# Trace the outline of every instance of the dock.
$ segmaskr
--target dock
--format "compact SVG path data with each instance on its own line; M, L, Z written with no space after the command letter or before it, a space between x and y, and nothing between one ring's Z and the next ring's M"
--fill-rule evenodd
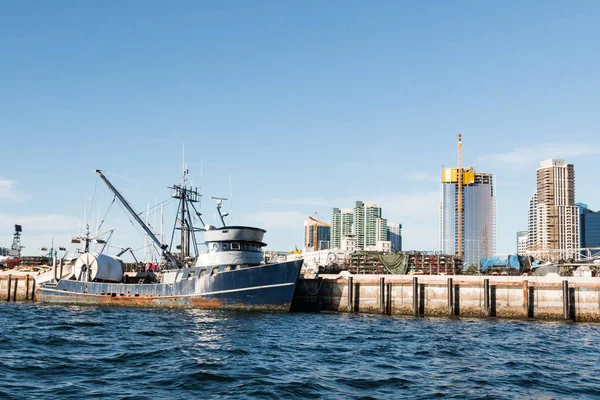
M4 274L0 275L0 301L4 300L9 302L24 301L35 301L37 288L35 276L23 273L17 273L15 274Z
M361 313L391 315L484 318L532 319L539 320L563 320L581 322L600 322L600 277L564 277L556 275L538 276L398 275L353 275L346 272L338 275L323 275L316 278L300 278L297 283L291 310L295 312L318 312ZM13 271L0 273L0 301L8 302L23 301L36 301L36 293L40 283L54 275L54 269L40 274Z
M291 311L361 313L399 315L525 319L548 320L565 320L583 322L600 322L600 277L524 276L406 275L359 275L342 274L338 275L325 275L312 279L299 279Z

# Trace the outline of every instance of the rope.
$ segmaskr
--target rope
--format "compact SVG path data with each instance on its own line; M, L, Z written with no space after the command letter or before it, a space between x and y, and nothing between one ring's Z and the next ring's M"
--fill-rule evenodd
M317 287L317 291L313 293L311 292L310 291L307 286L306 283L305 279L302 279L303 284L305 289L309 295L314 296L318 294L322 287L324 280L322 279L320 284L318 288Z

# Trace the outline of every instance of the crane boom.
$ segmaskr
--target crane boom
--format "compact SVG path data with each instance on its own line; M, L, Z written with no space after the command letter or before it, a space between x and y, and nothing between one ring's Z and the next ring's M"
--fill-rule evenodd
M127 209L142 228L155 243L159 248L163 250L163 253L172 265L175 268L179 268L179 265L175 259L172 255L167 249L168 245L163 245L146 224L145 224L127 201L116 189L104 175L100 169L95 171L122 204Z

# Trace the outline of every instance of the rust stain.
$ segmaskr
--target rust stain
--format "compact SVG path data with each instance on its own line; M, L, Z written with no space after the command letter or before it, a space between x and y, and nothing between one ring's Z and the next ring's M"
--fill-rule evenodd
M200 308L204 307L217 308L222 306L222 302L218 299L209 299L201 297L192 297L191 299L191 303L192 307L196 307Z
M49 294L42 295L42 297L48 296L47 300L52 303L59 304L94 305L126 307L165 308L221 308L241 310L254 310L280 312L285 312L289 311L291 303L276 305L262 304L256 305L234 304L227 304L218 299L209 299L199 296L194 297L168 296L141 296L86 294L71 293L68 297L57 296Z

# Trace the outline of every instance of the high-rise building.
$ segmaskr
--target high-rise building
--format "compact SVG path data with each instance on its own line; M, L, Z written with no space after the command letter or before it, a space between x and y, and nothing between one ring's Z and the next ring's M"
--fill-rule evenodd
M495 254L496 248L496 206L492 174L487 173L475 172L472 167L462 169L462 187L463 218L462 241L463 263L465 267L472 265L479 265L481 257L487 257ZM459 168L447 168L442 171L440 230L440 245L442 254L456 254L459 248L458 243L459 238L458 225L458 212Z
M541 162L536 174L537 179L536 202L535 240L531 242L530 250L538 251L541 258L548 256L566 259L579 259L579 254L576 250L580 245L579 207L575 205L575 180L573 164L567 164L564 160L550 159Z
M333 208L332 215L331 231L330 240L330 248L340 248L342 243L342 239L344 236L353 234L353 228L354 216L353 209L349 208Z
M331 227L317 222L313 219L310 218L304 221L304 248L314 250L325 250L330 248ZM316 230L316 246L315 243L315 228Z
M527 248L530 250L534 250L537 242L537 192L532 195L529 201L528 218L528 231Z
M376 224L375 233L375 243L383 241L388 241L388 226L387 219L379 217L375 219Z
M356 201L354 208L354 233L356 234L358 247L364 249L370 246L375 246L378 241L383 241L387 240L387 221L382 218L381 208L375 203L365 203L361 201Z
M579 206L580 224L580 248L600 248L600 211L591 211L586 204L580 203L575 204ZM594 254L598 252L594 250Z
M360 201L356 201L353 209L333 208L332 213L331 236L331 248L340 248L343 238L349 235L354 235L357 249L364 249L376 246L378 242L388 241L388 231L387 220L382 217L381 208L375 203L367 203Z
M517 232L517 255L522 256L526 255L527 248L528 244L528 231L521 231Z
M402 251L402 224L398 223L388 223L388 236L387 240L391 242L392 251Z

